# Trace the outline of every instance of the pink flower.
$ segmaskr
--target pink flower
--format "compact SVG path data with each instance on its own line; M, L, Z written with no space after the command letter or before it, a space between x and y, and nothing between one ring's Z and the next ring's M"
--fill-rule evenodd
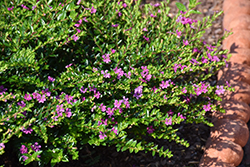
M30 94L25 94L24 99L28 101L32 100L32 98Z
M169 87L171 85L169 83L171 82L170 78L169 80L164 82L163 80L162 83L161 82L160 86L162 89Z
M153 5L156 7L161 6L159 5L161 4L157 3Z
M156 15L150 14L151 15L149 16L154 18L158 16Z
M127 6L127 4L125 3L123 3L123 7L126 8Z
M111 131L113 131L117 136L118 132L117 134L117 129L116 129L113 127Z
M83 21L88 22L85 16L83 19Z
M120 108L122 101L123 100L117 101L119 100L115 100L114 105L114 107L119 108Z
M91 11L91 14L96 13L96 10L93 6L90 11Z
M114 53L117 51L115 49L111 49L111 53L115 54Z
M168 118L165 119L165 124L168 125L172 125L172 117Z
M144 36L143 37L146 41L150 41L148 40L150 39Z
M9 12L10 11L13 10L14 6L10 7L12 8L7 8Z
M214 92L218 95L224 94L225 90L223 87L224 86L221 86L217 85L216 88L217 86L217 90Z
M49 76L48 75L48 79L50 82L54 82L55 80L55 79Z
M119 25L120 24L116 24L112 25L112 27L118 27Z
M181 31L176 30L177 37L180 38L181 34Z
M107 63L111 62L109 55L110 54L106 54L102 56L104 62Z
M101 139L105 139L105 137L108 137L102 132L98 132L100 133L99 138Z
M81 1L82 0L78 0L77 5L80 5Z
M143 31L148 31L147 28L143 28Z
M80 38L74 34L73 37L72 37L75 42Z
M188 40L183 40L183 44L186 45L190 44L189 43Z
M185 86L182 90L183 93L187 93L186 87Z
M147 128L147 132L150 134L154 132L154 130L152 126L148 127Z
M203 105L203 109L206 111L210 111L211 109L210 104L206 104L208 105Z

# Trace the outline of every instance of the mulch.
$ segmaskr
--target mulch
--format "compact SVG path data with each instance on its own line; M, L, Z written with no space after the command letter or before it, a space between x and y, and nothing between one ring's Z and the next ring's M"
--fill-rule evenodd
M129 153L129 151L121 152L117 152L115 146L107 147L93 147L88 145L84 146L79 153L79 160L75 161L71 161L67 163L61 163L55 166L70 167L74 166L81 167L198 167L199 162L203 154L206 142L210 134L210 127L206 125L202 124L186 124L174 125L179 129L177 133L180 137L189 142L190 146L187 148L179 144L165 140L149 139L159 144L159 146L164 146L164 148L172 151L173 157L169 158L159 157L157 154L153 157L151 153L139 152L137 154L133 153ZM202 20L204 17L213 15L215 11L219 11L223 9L222 8L223 0L198 0L202 3L196 9L203 13L199 15L194 15L189 18L198 20ZM221 15L206 32L203 38L207 43L212 44L217 42L217 40L223 36L223 29L222 25L223 15ZM175 5L175 2L180 2L187 6L189 0L170 0L170 5L171 9L170 11L170 15L174 16L178 11ZM16 162L12 161L14 159L9 159L5 157L5 164L8 166L19 166ZM207 120L211 121L211 113L206 113ZM216 74L212 78L214 79L210 82L216 82ZM160 2L155 0L153 3ZM149 2L149 0L144 0L145 2Z

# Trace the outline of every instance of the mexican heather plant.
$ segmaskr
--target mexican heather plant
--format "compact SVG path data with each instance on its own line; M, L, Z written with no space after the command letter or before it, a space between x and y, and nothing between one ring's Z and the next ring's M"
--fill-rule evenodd
M50 162L53 167L56 163L77 159L79 150L86 144L97 146L101 145L106 146L115 145L118 151L130 150L130 152L149 151L160 155L171 157L171 150L158 147L155 143L146 141L145 136L177 142L188 147L188 143L176 135L177 129L172 126L181 123L203 123L213 126L203 117L207 111L224 111L214 103L220 99L219 95L230 89L229 85L210 85L208 80L227 60L226 51L217 52L222 39L217 44L209 45L201 39L205 31L222 12L217 13L200 21L189 19L190 14L199 14L194 8L198 3L194 0L190 0L188 10L181 3L175 3L181 11L172 19L168 16L169 8L166 2L146 5L141 9L139 0L124 1L108 0L103 1L81 0L76 1L70 0L61 1L57 0L36 0L30 1L16 0L1 2L0 31L0 76L0 154L4 154L10 142L24 165L36 160L40 167ZM227 32L223 38L229 35Z

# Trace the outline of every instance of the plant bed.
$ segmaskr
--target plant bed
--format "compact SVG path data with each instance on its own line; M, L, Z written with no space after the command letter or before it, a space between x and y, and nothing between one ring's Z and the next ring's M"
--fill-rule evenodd
M92 162L97 162L96 164L98 167L98 163L103 166L112 165L117 166L115 162L111 162L103 161L104 157L99 154L101 152L105 153L104 155L110 152L110 156L107 156L108 159L118 159L119 166L122 166L120 159L124 160L123 163L129 162L125 165L139 165L143 164L146 166L150 164L154 166L161 165L170 165L174 164L176 167L180 162L180 166L185 165L198 165L199 157L202 153L203 146L209 133L209 128L201 124L188 124L180 123L180 125L174 125L173 128L178 130L177 135L187 141L191 144L189 148L184 147L179 145L174 142L165 142L164 140L154 139L146 135L142 136L149 142L152 141L155 143L159 144L159 146L163 146L164 150L170 148L170 151L173 151L174 157L168 161L167 159L162 157L158 157L158 155L152 157L150 152L146 154L141 152L137 154L128 154L128 151L120 153L116 153L113 147L110 147L111 151L106 150L106 147L96 147L93 149L89 146L76 146L79 148L83 147L81 153L79 153L79 159L81 156L86 164L79 164L79 161L72 161L72 163L78 163L78 165L86 165ZM211 77L210 84L213 85L216 83L214 77ZM4 156L5 163L10 163L11 160ZM14 153L6 151L6 155ZM210 119L208 112L206 118ZM100 161L97 161L99 155ZM6 144L6 147L11 147ZM147 156L147 160L142 160L146 158ZM160 158L156 161L157 157ZM68 163L63 163L66 165ZM91 161L87 160L91 159ZM181 160L185 159L185 161ZM51 80L54 78L50 79Z

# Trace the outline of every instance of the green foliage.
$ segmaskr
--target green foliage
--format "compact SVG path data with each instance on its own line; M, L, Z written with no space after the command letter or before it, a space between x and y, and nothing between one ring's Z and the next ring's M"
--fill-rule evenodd
M168 16L169 8L165 2L158 5L146 5L140 9L140 1L131 1L119 2L111 0L99 1L88 0L76 2L71 0L67 0L61 3L57 0L23 1L15 0L10 3L6 0L0 3L1 9L0 24L0 120L0 154L4 154L4 144L12 141L13 137L17 140L13 146L23 164L27 164L38 161L41 166L49 163L53 166L60 162L66 162L78 159L78 151L86 144L94 146L106 146L115 145L118 151L130 150L130 152L149 151L160 156L171 157L171 151L146 140L145 136L173 141L187 147L190 145L177 135L173 125L183 123L204 123L212 126L204 117L207 110L214 110L223 111L215 102L220 99L218 91L233 90L227 86L219 88L215 85L209 85L208 80L218 69L224 65L226 51L217 52L219 44L207 45L201 39L206 30L221 13L216 14L201 21L181 22L192 14L200 14L194 8L198 3L194 0L190 0L189 9L179 2L175 4L181 12L172 19ZM226 33L223 38L227 37L230 33Z

